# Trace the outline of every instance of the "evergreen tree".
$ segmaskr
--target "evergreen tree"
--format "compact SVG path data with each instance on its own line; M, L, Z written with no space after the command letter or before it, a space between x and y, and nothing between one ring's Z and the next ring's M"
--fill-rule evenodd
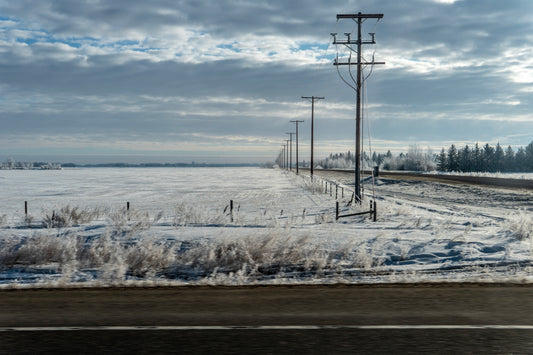
M448 171L459 171L458 156L457 150L454 144L452 144L448 150L447 159L447 167Z
M482 171L483 166L482 159L482 153L478 143L476 142L475 146L473 149L472 156L473 164L473 170L477 172Z
M347 162L348 161L355 162L355 158L349 150L346 157Z
M492 147L487 143L483 148L482 155L482 169L479 171L483 171L494 172L494 148Z
M507 172L514 171L515 169L515 155L514 151L510 145L506 148L504 159L504 170Z
M464 148L459 151L459 158L458 160L459 170L463 172L469 172L473 170L471 164L472 166L472 162L471 151L468 145L467 144Z
M378 167L380 163L379 161L378 154L375 152L373 152L372 156L372 160L374 164L374 165L378 165Z
M527 171L526 167L527 163L526 161L527 159L526 153L524 148L520 147L517 151L515 155L515 162L514 166L516 171L523 172Z
M437 158L437 169L440 171L447 171L447 159L446 152L444 148L443 147L440 153Z
M525 149L525 156L526 154L525 161L525 165L526 171L533 171L533 142L531 142Z
M505 154L501 146L498 142L494 152L494 159L493 170L495 171L502 172L504 169L504 158Z

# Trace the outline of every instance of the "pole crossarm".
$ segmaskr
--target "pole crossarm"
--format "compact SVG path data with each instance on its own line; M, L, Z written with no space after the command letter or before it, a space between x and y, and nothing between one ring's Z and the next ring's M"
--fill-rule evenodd
M334 65L340 65L338 66L347 65L355 65L359 63L349 62L341 62L336 59L335 60L333 64ZM383 62L362 62L359 64L364 65L383 65L387 63Z
M362 19L375 18L379 19L383 18L384 15L382 14L364 14L360 12L357 14L337 14L337 19Z
M340 44L344 45L355 44L359 44L359 41L348 40L344 41L341 40L341 41L335 39L332 44ZM360 45L361 44L376 44L376 42L374 41L361 41Z

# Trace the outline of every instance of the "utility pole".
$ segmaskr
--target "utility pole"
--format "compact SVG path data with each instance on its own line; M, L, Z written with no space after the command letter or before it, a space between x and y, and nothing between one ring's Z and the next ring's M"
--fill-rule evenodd
M286 164L285 166L288 171L289 169L289 140L286 140L286 148L285 152L286 156Z
M319 97L315 96L307 97L302 96L303 99L311 99L312 104L311 125L311 154L310 171L311 179L313 179L313 175L314 169L313 171L314 161L314 106L315 100L326 99L323 97Z
M290 142L289 147L289 170L292 171L292 135L296 133L293 132L287 132L285 133L290 135L290 139L289 142Z
M302 120L293 120L289 122L295 123L296 127L296 173L298 176L299 172L299 168L298 145L298 123L300 123L305 122Z
M284 169L285 165L285 145L283 145L281 151L280 155L281 157L281 169Z
M386 64L383 62L375 62L372 57L372 62L362 62L362 45L367 44L375 44L375 33L369 33L371 37L371 40L363 41L361 33L364 20L372 18L380 20L379 19L383 18L383 14L364 14L360 12L356 14L337 14L337 20L342 19L351 19L357 23L357 40L353 41L350 37L351 33L345 33L347 40L338 42L336 33L331 33L334 38L333 44L340 44L345 45L349 50L357 52L356 98L356 129L355 152L355 192L354 196L358 201L362 201L361 186L361 165L360 167L361 159L361 100L362 74L363 66L379 64ZM346 65L350 66L354 64L350 61L346 62L339 62L337 57L334 62L334 66ZM355 44L358 46L354 50L350 45Z

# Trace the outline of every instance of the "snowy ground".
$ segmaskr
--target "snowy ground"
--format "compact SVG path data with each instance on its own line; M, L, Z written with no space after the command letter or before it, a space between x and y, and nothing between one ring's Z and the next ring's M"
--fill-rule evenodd
M427 172L427 174L456 175L463 176L488 177L493 178L518 179L525 180L533 180L533 173L498 173L476 172L445 172L434 171L430 172Z
M335 190L324 193L323 181L317 177L314 181L278 170L251 168L144 168L102 169L68 169L57 171L0 171L0 287L48 287L128 285L295 283L333 283L436 282L441 281L532 282L533 192L521 190L505 190L470 186L384 179L365 185L367 196L361 209L367 209L370 195L375 194L378 205L378 221L374 222L367 216L345 218L335 221ZM338 195L343 213L348 211L349 188L353 186L351 174L317 172L326 179L346 185L345 199ZM29 213L24 215L24 201L28 201ZM229 210L230 199L234 201L233 215Z

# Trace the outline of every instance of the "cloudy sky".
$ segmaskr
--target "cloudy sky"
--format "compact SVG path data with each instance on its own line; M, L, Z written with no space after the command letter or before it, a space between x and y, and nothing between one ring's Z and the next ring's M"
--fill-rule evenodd
M384 13L382 21L366 20L363 33L376 32L377 46L365 46L364 57L387 63L374 68L366 83L365 150L401 152L414 145L439 151L443 146L482 143L523 146L533 141L533 0L497 0L326 0L150 0L0 0L0 159L73 161L78 163L119 161L130 162L262 162L274 159L294 125L289 120L306 120L300 126L301 159L309 160L311 104L300 96L326 96L315 107L315 140L317 157L354 149L355 92L342 82L332 61L337 56L346 58L350 51L332 44L330 32L344 33L355 31L353 20L336 20L336 13Z

